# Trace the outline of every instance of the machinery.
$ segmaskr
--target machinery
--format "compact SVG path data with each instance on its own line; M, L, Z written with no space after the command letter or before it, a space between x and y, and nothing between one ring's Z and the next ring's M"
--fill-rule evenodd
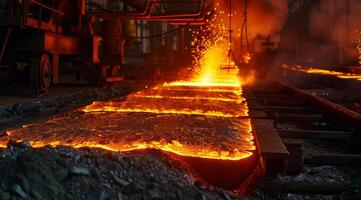
M24 0L22 1L14 0L8 1L1 1L3 14L0 18L0 26L4 31L0 58L4 68L9 68L2 73L9 73L7 82L11 81L11 84L29 84L34 93L38 93L47 92L51 83L58 84L59 59L64 56L71 57L73 62L91 63L95 64L99 63L99 36L92 34L91 30L86 30L88 21L85 16L85 1L62 1L50 0L44 1Z
M207 4L202 0L183 1L179 0L0 0L0 28L1 32L0 43L0 82L9 85L29 85L34 94L47 93L51 84L57 84L59 80L59 70L68 69L79 77L83 77L88 83L97 84L104 82L112 70L117 69L124 61L124 43L127 38L136 38L136 26L134 20L166 21L178 25L198 25L204 22L204 17Z

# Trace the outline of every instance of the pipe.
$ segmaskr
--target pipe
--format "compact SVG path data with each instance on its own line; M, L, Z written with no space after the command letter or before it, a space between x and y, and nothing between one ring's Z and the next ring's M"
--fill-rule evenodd
M141 13L122 14L118 13L109 13L109 11L99 12L88 12L87 15L90 15L95 16L99 18L115 18L110 15L122 15L120 16L125 17L128 19L134 19L140 17L150 16L151 12L152 12L156 2L158 1L156 0L149 0L146 5L143 12ZM92 4L100 6L94 2L91 2ZM117 17L117 19L122 19L124 18Z

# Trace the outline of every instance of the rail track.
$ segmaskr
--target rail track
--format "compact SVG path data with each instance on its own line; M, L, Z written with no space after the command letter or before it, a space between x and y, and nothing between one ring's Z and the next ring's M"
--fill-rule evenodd
M282 139L286 147L298 147L303 151L303 155L299 154L297 167L291 164L296 157L293 158L291 149L289 161L289 171L301 170L303 161L307 163L320 164L357 165L361 163L361 152L358 146L358 142L360 141L361 115L357 113L325 99L315 96L304 91L278 82L261 83L254 87L246 89L246 96L250 110L250 117L256 119L269 119L273 121L273 127Z

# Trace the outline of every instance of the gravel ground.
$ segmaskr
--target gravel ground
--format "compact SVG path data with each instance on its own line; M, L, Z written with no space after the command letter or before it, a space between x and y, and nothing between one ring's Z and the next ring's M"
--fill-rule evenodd
M299 200L308 199L327 200L350 199L360 199L361 183L360 170L343 167L322 166L318 167L306 167L303 173L296 175L279 176L271 180L259 180L251 192L241 197L234 193L210 186L195 177L183 162L174 159L159 151L135 151L127 153L112 153L101 150L91 149L73 149L65 147L32 149L27 142L9 144L7 149L0 150L0 200L31 199L84 199L95 200L161 199L167 200L178 199L214 200L221 199L231 200L240 199L252 200L261 199L294 199Z
M306 166L302 173L293 175L279 175L273 180L259 185L257 191L262 192L266 191L265 195L277 199L305 200L303 199L329 200L352 199L352 200L361 199L361 170L358 166L353 168L340 166Z
M1 160L0 165L0 199L120 199L241 199L234 194L211 187L207 187L202 182L193 177L185 165L179 161L172 159L168 156L158 151L140 151L129 153L111 153L99 150L91 149L76 150L64 147L54 148L48 147L40 149L33 149L25 142L18 144L10 144L6 150L0 151Z

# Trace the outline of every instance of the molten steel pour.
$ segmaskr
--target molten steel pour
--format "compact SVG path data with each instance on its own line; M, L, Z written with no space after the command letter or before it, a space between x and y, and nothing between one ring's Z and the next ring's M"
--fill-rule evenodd
M28 125L16 130L8 131L9 137L0 139L0 145L5 147L9 140L19 141L29 141L33 147L56 146L61 145L76 148L88 147L93 148L99 148L119 152L151 148L173 153L183 156L213 159L238 160L250 157L255 149L247 105L242 95L241 82L237 77L237 72L219 73L209 83L192 81L175 82L129 95L125 100L99 101L84 108L80 111L72 112L59 116L47 121Z

